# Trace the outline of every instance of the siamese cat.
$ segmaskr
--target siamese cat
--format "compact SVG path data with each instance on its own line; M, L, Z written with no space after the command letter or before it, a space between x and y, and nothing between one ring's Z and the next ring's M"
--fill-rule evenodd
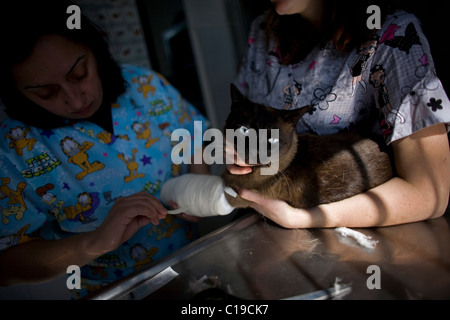
M252 167L252 172L244 175L235 175L226 170L222 175L225 186L230 187L236 191L241 188L253 190L265 197L283 200L292 206L298 208L307 208L344 199L369 190L387 181L393 176L393 172L388 154L380 149L379 143L355 133L341 133L329 135L298 134L295 129L298 121L309 110L309 106L291 110L281 110L254 103L242 95L235 86L231 85L232 104L230 113L225 123L224 131L231 129L244 135L253 129L257 134L260 129L267 129L267 133L274 129L278 129L277 138L268 133L265 137L268 150L259 150L259 141L252 146L246 145L245 150L245 164L249 160L249 156L253 154L256 163ZM236 208L249 207L249 202L239 197L226 194L227 201ZM267 154L278 150L278 159L271 159L270 163L261 161L262 151ZM263 174L263 169L273 165L278 168L274 174ZM236 141L230 141L234 146L235 155L237 148Z

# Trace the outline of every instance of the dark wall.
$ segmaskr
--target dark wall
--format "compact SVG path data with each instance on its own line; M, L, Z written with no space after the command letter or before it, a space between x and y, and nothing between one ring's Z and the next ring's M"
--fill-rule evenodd
M422 28L430 44L431 51L436 67L437 75L441 80L448 96L450 92L450 23L449 19L450 15L445 4L449 2L441 0L416 1L395 0L398 2L398 6L414 13L422 22Z

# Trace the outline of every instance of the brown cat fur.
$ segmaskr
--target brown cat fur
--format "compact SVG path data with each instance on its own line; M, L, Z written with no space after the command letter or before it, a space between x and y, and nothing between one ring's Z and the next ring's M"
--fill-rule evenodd
M264 165L260 164L253 166L251 173L244 175L235 175L226 170L222 175L225 185L237 190L242 188L254 190L265 197L283 200L296 208L307 208L344 199L366 191L389 180L393 174L388 154L380 150L379 145L374 141L354 133L343 133L321 136L309 134L296 134L295 127L299 119L309 110L309 106L292 110L280 110L253 103L245 97L232 84L231 88L232 102L231 111L226 121L224 129L237 129L242 126L255 129L279 129L279 165L278 172L273 175L261 175L261 169L271 164ZM226 194L227 199L231 205L237 208L248 207L250 203L238 196L235 198Z

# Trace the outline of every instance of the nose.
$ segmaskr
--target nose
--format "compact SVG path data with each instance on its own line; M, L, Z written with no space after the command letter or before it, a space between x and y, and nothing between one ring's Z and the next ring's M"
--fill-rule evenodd
M64 93L65 103L73 109L76 110L81 110L86 107L86 98L84 92L80 86L76 85L69 85L64 88Z

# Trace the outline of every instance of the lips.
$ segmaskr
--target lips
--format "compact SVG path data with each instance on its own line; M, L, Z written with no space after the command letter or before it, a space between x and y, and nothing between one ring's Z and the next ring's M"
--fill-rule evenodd
M73 112L74 115L82 116L91 115L91 114L93 107L93 103L90 104L85 108L79 111Z

